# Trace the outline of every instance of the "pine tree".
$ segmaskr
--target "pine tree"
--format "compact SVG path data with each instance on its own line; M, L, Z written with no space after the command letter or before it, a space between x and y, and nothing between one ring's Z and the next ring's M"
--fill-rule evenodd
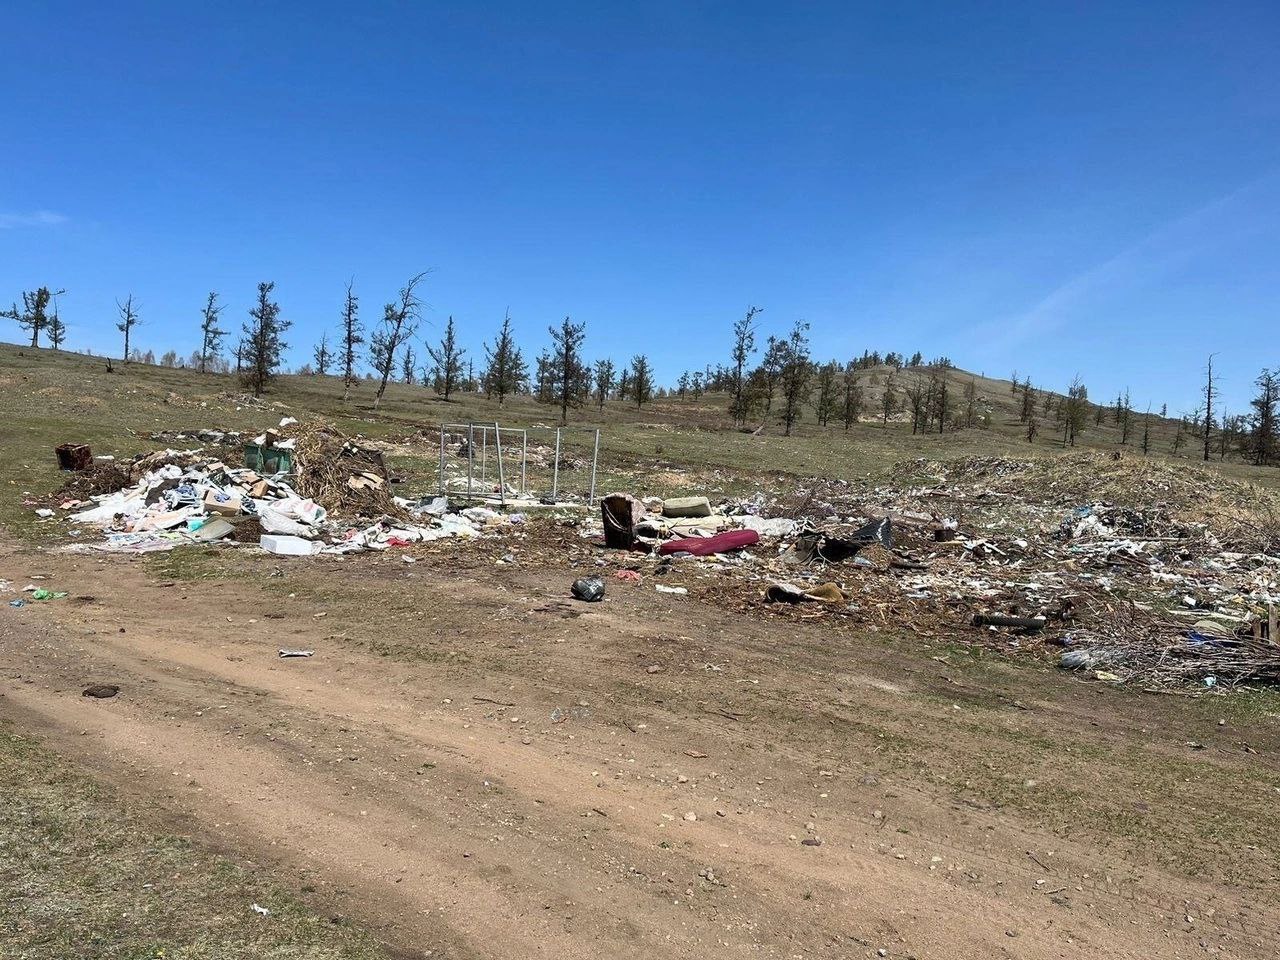
M1280 372L1264 368L1255 382L1257 393L1250 402L1252 413L1249 418L1248 452L1255 465L1263 466L1275 463L1280 459L1280 422L1277 417L1280 412Z
M638 408L651 399L653 391L653 371L648 359L644 354L633 356L630 369L631 392Z
M977 388L975 379L971 378L965 384L963 396L965 404L965 428L972 429L976 421Z
M482 378L486 395L490 398L497 396L500 406L508 394L518 393L527 378L527 368L520 351L515 343L508 311L504 318L503 324L492 345L485 345L487 367Z
M220 352L221 343L227 332L218 326L218 320L223 308L217 304L218 293L210 292L202 312L201 333L201 346L199 352L198 370L202 373L206 373L211 362L215 361Z
M536 359L536 400L549 405L555 403L553 365L551 354L545 348Z
M609 358L595 361L594 370L595 389L599 408L602 412L605 402L614 385L614 364Z
M950 365L949 360L946 364L936 363L932 366L929 394L932 400L931 410L933 418L937 421L938 432L943 433L952 416L950 399L948 378L946 372Z
M833 360L818 367L816 374L816 396L813 404L816 418L821 426L827 426L831 417L837 413L839 396L838 389L838 380L840 368Z
M784 426L784 435L790 436L801 415L802 406L807 399L811 390L812 364L809 352L808 323L796 320L786 341L778 341L783 344L782 363L779 377L782 405L778 418Z
M455 323L453 317L449 315L441 342L436 346L427 345L428 352L433 362L433 381L435 389L448 402L463 372L462 358L465 352L459 345L457 341Z
M758 326L754 322L761 309L750 305L745 316L734 323L733 332L734 342L731 354L732 372L730 413L736 425L744 425L748 411L746 365L751 356L755 351L755 334Z
M846 431L859 421L863 403L862 387L858 382L855 375L856 365L853 361L845 366L843 371L842 388L843 402L841 408L841 418Z
M340 357L343 369L344 388L343 395L344 403L349 397L351 387L358 379L355 371L358 360L358 347L364 343L363 326L359 319L358 308L358 299L353 292L353 280L347 285L342 317L342 343Z
M883 425L886 429L890 417L898 411L899 399L896 388L894 375L890 374L887 378L881 398L880 409Z
M1077 437L1084 432L1087 421L1088 399L1087 388L1077 375L1070 385L1066 399L1060 409L1064 432L1063 445L1075 446Z
M123 358L126 363L130 362L130 342L132 329L141 322L134 303L132 294L130 293L123 304L117 301L118 311L121 319L116 328L124 334L124 351Z
M55 294L43 286L34 291L24 291L22 295L24 304L22 311L18 310L16 303L7 311L0 312L0 318L12 319L18 322L21 328L31 334L30 347L38 349L40 335L48 328L50 321L47 307Z
M551 363L552 389L556 403L559 407L561 424L566 424L569 409L581 407L585 399L585 369L581 355L582 348L585 338L585 324L574 324L567 315L559 327L548 327L553 341Z
M65 323L60 318L55 301L53 312L49 316L47 331L50 343L53 349L57 350L61 349L62 345L65 341L67 332Z
M412 342L407 342L401 352L401 381L408 385L414 385L418 380L416 364L418 358L413 349ZM426 383L428 379L425 368L422 374L422 383Z
M291 326L291 322L281 318L279 305L271 299L275 284L271 282L260 282L258 286L258 298L254 308L249 311L250 321L243 324L243 364L245 368L244 377L246 385L251 388L255 397L260 397L270 382L277 374L286 345L282 338L283 333Z

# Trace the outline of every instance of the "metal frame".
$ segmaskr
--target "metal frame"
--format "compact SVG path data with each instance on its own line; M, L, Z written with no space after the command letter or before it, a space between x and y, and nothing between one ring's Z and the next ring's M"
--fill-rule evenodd
M500 501L506 505L505 479L506 473L503 457L502 433L520 435L520 480L519 497L527 496L528 435L531 429L549 430L554 428L520 428L504 427L497 423L479 423L473 421L465 423L440 423L438 491L441 495L449 494L445 482L447 433L466 430L468 451L466 498L491 496L486 492L476 490L475 467L476 463L475 446L476 432L480 433L481 446L479 482L487 483L489 435L492 431L496 456ZM559 472L563 433L570 431L588 431L593 433L593 451L587 504L594 505L596 489L601 430L593 427L555 427L551 496L553 501L559 501Z

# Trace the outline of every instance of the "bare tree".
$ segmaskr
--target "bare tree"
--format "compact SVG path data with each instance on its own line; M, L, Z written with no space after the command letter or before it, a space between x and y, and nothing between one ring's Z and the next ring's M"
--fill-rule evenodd
M124 354L123 359L125 363L130 362L130 342L132 329L141 322L134 303L132 294L129 294L123 305L117 301L118 310L121 319L116 328L124 334Z
M1219 389L1214 376L1213 361L1216 354L1210 354L1207 364L1206 373L1206 380L1202 391L1205 412L1202 429L1203 451L1203 460L1207 462L1210 458L1211 433L1214 425L1214 401L1219 397Z
M219 356L221 343L227 332L218 326L218 321L223 308L217 304L218 293L210 292L202 312L201 333L198 368L200 373L207 372L209 364Z
M384 316L379 328L372 336L370 345L371 361L379 377L379 386L375 396L374 409L378 410L395 366L397 355L402 345L411 340L416 333L422 304L416 293L417 286L427 275L423 272L411 278L400 291L397 301L384 305Z
M326 376L333 359L333 354L327 343L327 333L321 335L322 336L318 344L314 347L313 354L316 374L320 376Z

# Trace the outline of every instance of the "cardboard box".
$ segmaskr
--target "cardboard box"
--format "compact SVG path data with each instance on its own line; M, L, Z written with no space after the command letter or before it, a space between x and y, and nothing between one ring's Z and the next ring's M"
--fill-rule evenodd
M242 499L235 494L225 501L218 499L216 493L210 491L206 494L203 504L207 513L216 514L224 516L235 516L242 512Z

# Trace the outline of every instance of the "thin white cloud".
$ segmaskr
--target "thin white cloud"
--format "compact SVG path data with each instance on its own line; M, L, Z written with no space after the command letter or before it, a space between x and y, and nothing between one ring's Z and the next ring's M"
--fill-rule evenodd
M0 212L0 229L12 229L28 227L55 226L67 222L69 218L62 214L47 210L39 210L28 213L14 213Z
M1272 206L1263 200L1266 191L1275 187L1279 178L1271 173L1158 227L1144 238L1101 263L1065 281L1028 310L975 331L989 352L999 352L1026 340L1048 334L1072 318L1081 309L1117 292L1153 282L1232 236L1246 235L1266 226Z

